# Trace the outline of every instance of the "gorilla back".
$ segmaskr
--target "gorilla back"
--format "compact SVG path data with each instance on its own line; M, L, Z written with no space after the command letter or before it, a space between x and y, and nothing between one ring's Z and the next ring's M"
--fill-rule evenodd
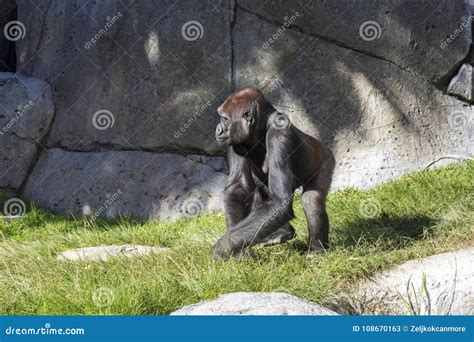
M289 222L293 216L292 203L295 189L302 185L302 202L307 221L309 236L309 254L314 255L322 253L329 247L328 239L329 225L325 202L330 185L334 166L334 158L330 150L318 141L296 128L285 114L277 112L257 88L246 88L229 96L218 109L220 120L215 132L217 143L227 148L230 170L228 181L224 191L224 198L227 226L227 233L214 245L213 254L216 258L251 255L253 245L266 245L285 242L294 237L294 230Z

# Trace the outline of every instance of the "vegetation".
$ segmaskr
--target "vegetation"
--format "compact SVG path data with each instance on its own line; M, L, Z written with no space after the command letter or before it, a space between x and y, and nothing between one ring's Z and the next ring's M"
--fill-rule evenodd
M33 207L24 217L9 223L0 222L0 314L113 314L144 315L168 314L180 306L214 298L223 293L239 291L282 291L327 305L335 303L362 278L411 259L473 245L474 191L474 161L424 172L414 173L367 191L347 189L332 193L329 197L328 208L331 224L330 241L332 251L319 258L311 259L306 257L306 225L299 198L295 202L296 218L293 222L299 236L290 243L256 250L256 258L245 260L214 261L211 256L211 246L226 229L223 214L206 215L172 223L162 223L124 219L111 222L81 218L55 216ZM105 262L66 262L57 260L57 254L65 249L111 244L135 244L170 247L168 252L130 259L118 258Z

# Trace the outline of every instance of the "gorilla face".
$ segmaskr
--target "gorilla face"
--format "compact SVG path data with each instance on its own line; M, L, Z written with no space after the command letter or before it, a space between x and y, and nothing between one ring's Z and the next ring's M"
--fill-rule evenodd
M268 113L272 113L275 110L271 104L265 100L261 92L256 88L250 87L231 94L217 110L220 120L216 128L215 135L218 145L225 147L233 146L235 151L235 147L247 149L265 138L266 134L266 128L268 117Z
M233 146L245 143L251 135L252 131L252 126L254 121L250 111L246 110L243 111L223 112L220 106L218 110L218 113L220 117L220 121L216 128L215 135L218 145L226 147Z

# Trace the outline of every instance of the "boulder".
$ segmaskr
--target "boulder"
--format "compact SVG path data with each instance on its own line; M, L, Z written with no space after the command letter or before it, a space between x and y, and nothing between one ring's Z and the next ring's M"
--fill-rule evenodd
M18 20L28 23L28 35L16 43L18 70L50 82L56 90L56 106L57 114L48 143L50 147L62 147L70 150L91 151L103 147L110 149L142 149L154 151L191 152L216 152L218 148L213 136L217 115L215 110L230 92L231 62L229 3L160 1L156 2L91 2L86 4L81 0L62 1L56 0L34 3L28 0L18 0ZM99 130L95 124L96 113L109 113L110 127Z
M54 104L51 90L48 84L41 80L13 73L0 73L0 144L1 148L0 163L0 189L14 190L19 188L27 177L38 152L41 148L41 142L48 130L54 115Z
M450 82L447 90L448 94L458 96L463 99L471 102L474 100L473 93L473 79L474 75L472 66L468 64L463 64L460 69L458 73Z
M114 246L103 246L79 248L61 252L58 256L58 260L65 261L65 260L78 261L105 261L115 257L125 257L129 258L151 254L165 252L168 248L133 245L122 245L118 246L112 245Z
M206 301L184 307L170 314L183 316L192 315L214 315L218 316L225 315L338 315L337 313L320 305L305 300L285 293L269 292L238 292L219 296L216 300Z
M359 51L382 60L386 60L406 70L417 74L433 82L438 82L450 76L454 69L468 54L471 42L471 29L470 10L463 1L445 1L437 2L435 7L431 2L419 2L406 0L360 1L319 1L303 2L296 0L281 0L273 1L271 6L263 6L258 2L250 0L237 0L238 6L251 15L281 26L285 24L319 41L325 41L355 51Z
M359 314L391 314L404 315L413 310L408 310L410 299L412 303L419 302L421 307L414 312L419 314L444 315L474 315L474 247L463 250L435 255L422 259L410 261L392 270L387 271L361 283L355 292L349 295L349 301Z
M58 149L50 149L42 154L25 186L24 195L39 206L60 213L71 212L90 216L94 219L99 218L114 218L120 216L133 216L145 219L168 220L193 217L203 212L223 209L221 195L225 180L225 162L222 157L184 156L176 154L129 151L85 152L71 152Z
M279 27L245 11L237 11L234 42L235 48L235 81L238 88L254 85L262 88L266 97L281 111L287 113L294 124L303 131L322 140L332 148L337 160L333 185L333 189L348 186L367 188L387 180L397 178L408 172L423 169L426 165L444 155L472 155L474 151L472 142L474 131L474 108L454 97L445 94L423 78L394 64L348 48L289 29L279 31Z

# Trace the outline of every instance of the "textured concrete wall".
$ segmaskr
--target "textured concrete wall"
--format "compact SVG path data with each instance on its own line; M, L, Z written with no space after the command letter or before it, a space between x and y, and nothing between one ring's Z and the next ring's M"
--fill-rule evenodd
M18 121L18 126L32 133L29 142L36 147L32 153L23 156L21 177L4 171L0 186L57 212L98 213L110 217L120 214L160 219L181 217L222 207L221 195L226 169L223 153L214 142L213 133L217 119L216 108L231 91L247 86L257 86L280 111L287 113L296 126L331 146L337 158L334 187L353 186L365 188L422 168L435 159L447 155L472 156L474 131L472 99L471 7L462 1L417 2L407 1L360 1L308 2L303 5L298 1L184 1L96 2L47 0L41 1L17 0L20 37L5 37L15 42L17 73L28 76L31 82L48 82L44 88L52 94L48 106L36 105ZM2 125L13 117L15 105L21 105L29 97L11 96L21 86L31 88L14 77L9 86L0 86L0 98L8 99L9 106L0 106ZM0 136L5 165L13 164L12 147L25 145L28 141L12 137L13 129L8 137ZM12 1L0 0L0 4L11 5Z

